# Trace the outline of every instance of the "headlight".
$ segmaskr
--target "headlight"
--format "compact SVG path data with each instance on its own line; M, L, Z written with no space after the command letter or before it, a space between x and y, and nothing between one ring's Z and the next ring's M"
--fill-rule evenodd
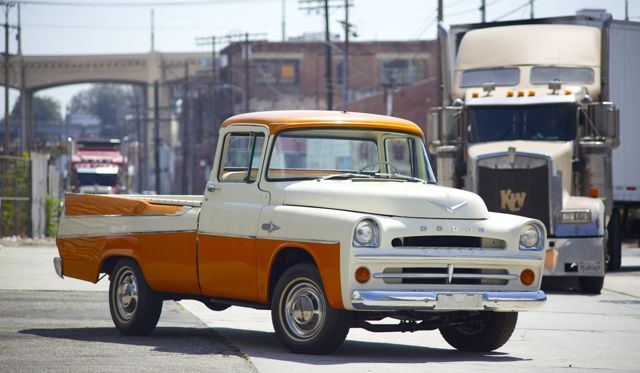
M542 250L542 240L543 230L536 225L532 224L526 224L522 229L520 234L520 238L519 242L520 250Z
M574 209L570 210L561 210L561 222L567 224L585 224L591 222L591 211L588 209Z
M353 245L356 247L378 247L380 240L379 228L377 223L373 220L369 219L364 219L357 224L354 231L353 238Z

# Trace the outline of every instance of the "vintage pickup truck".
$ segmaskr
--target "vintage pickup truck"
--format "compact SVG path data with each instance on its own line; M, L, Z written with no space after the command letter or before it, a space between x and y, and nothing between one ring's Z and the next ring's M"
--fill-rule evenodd
M103 273L110 277L109 299L111 315L117 329L125 335L148 335L158 322L164 300L197 299L213 310L223 310L231 305L270 309L276 334L287 349L300 353L330 353L340 346L352 326L374 331L410 331L439 329L446 341L458 350L487 351L501 347L510 337L517 322L517 313L542 305L547 298L540 289L546 228L539 220L488 212L483 200L472 192L437 186L423 145L424 133L412 122L391 117L345 112L303 111L276 111L237 115L222 123L213 169L202 196L119 196L67 194L57 236L60 257L53 260L57 274L96 283ZM372 322L395 318L397 323Z

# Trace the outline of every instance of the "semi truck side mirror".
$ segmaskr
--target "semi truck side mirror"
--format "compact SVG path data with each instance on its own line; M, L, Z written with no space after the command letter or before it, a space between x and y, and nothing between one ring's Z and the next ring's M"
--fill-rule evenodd
M588 127L587 132L589 137L595 140L602 140L606 141L610 148L614 149L618 147L620 143L619 134L619 110L613 102L603 102L601 103L595 103L589 106L589 116L591 120Z
M432 108L427 119L427 141L429 152L432 154L436 154L438 146L459 145L460 131L460 120L462 111L461 107L448 106L446 107L442 107Z

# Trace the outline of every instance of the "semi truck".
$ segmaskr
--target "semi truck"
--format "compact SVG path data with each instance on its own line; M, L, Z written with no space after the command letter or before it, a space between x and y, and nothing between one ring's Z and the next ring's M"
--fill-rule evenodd
M436 157L438 181L443 185L462 188L478 193L491 211L506 212L539 219L546 225L549 235L545 250L545 276L576 277L583 292L600 293L606 269L615 270L621 266L621 239L639 237L640 219L640 106L636 90L640 87L640 23L614 20L608 12L591 10L579 12L574 16L452 26L449 30L442 23L439 27L443 72L443 106L431 110L427 130L429 151Z
M70 188L72 192L83 193L106 194L118 194L127 192L127 162L121 151L121 141L118 139L83 139L73 143L73 153L71 157L70 168Z

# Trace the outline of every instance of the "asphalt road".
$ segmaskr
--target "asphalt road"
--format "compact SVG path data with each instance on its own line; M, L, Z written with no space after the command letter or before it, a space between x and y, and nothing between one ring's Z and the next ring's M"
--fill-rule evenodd
M517 328L510 341L496 352L485 354L460 353L447 345L437 332L401 333L373 333L356 329L350 331L347 341L336 353L326 356L292 355L279 344L273 332L269 312L233 307L221 312L212 312L196 301L165 302L159 326L151 336L142 338L123 337L115 330L109 317L106 279L95 285L71 279L59 280L52 271L51 258L57 254L53 247L27 248L0 248L0 371L112 371L122 369L129 371L169 371L272 372L301 371L308 372L354 372L497 371L639 371L640 363L637 341L640 336L640 249L625 249L622 271L607 275L603 294L596 296L579 295L570 289L571 284L553 284L547 304L539 310L520 314Z

